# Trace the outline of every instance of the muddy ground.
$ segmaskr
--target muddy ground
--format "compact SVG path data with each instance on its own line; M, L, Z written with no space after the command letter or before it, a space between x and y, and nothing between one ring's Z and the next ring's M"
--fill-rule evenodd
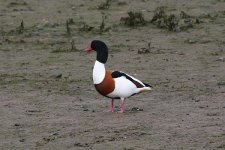
M87 149L117 149L125 150L158 149L205 149L225 149L225 27L225 0L170 0L144 0L140 1L130 0L110 0L106 1L88 0L48 0L44 1L38 0L0 0L0 150L16 149L72 149L80 150ZM100 39L106 42L110 50L109 58L106 67L111 69L124 71L150 84L154 87L152 92L148 92L126 99L125 104L126 111L124 114L118 113L109 113L101 112L108 107L109 99L100 96L95 90L92 83L92 68L96 57L95 53L88 54L82 51L92 39ZM120 19L128 17L128 11L137 12L143 16L142 20L137 18L137 24L130 24ZM159 7L163 9L165 16L152 21ZM174 22L166 21L172 13L175 17ZM120 103L116 101L116 109L118 112Z

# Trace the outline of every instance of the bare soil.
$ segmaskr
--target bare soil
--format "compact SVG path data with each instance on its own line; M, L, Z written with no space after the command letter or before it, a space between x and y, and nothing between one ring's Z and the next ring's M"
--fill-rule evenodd
M225 0L143 0L139 1L131 0L111 0L107 1L87 0L48 0L44 1L38 0L0 0L0 150L49 149L74 149L78 150L89 149L97 150L102 149L136 150L149 149L171 150L178 149L200 149L204 150L219 149L225 149L225 21ZM106 42L110 50L109 58L106 67L110 69L124 71L153 86L153 91L134 96L125 101L126 113L106 113L101 111L107 109L110 101L96 92L92 83L92 68L96 57L95 53L88 54L82 51L92 39L100 39ZM176 29L168 28L160 23L151 22L156 9L163 6L167 15L174 14L179 21L179 25L188 23L187 28ZM122 17L127 17L129 11L142 13L146 22L129 27L120 22ZM182 20L180 14L182 10L188 15ZM115 103L119 111L120 100ZM168 25L173 26L173 21Z

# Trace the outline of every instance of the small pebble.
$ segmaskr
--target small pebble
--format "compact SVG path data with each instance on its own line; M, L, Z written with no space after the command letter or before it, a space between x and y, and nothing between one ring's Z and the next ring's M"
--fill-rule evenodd
M88 109L86 108L84 108L83 111L88 111Z
M23 142L25 141L25 139L21 139L18 141Z
M59 133L53 133L53 135L59 135Z
M223 57L219 57L221 58L217 59L217 61L220 61L225 62L225 58Z
M133 111L142 111L144 110L137 107L134 107L130 110Z
M20 126L20 124L16 123L15 122L14 126Z

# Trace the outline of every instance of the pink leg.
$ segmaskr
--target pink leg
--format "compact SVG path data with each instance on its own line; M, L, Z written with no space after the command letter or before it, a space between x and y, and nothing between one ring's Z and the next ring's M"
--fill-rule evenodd
M104 111L105 112L114 112L114 99L111 99L111 105L108 110Z
M124 99L125 98L121 98L121 111L119 112L124 113L125 112Z

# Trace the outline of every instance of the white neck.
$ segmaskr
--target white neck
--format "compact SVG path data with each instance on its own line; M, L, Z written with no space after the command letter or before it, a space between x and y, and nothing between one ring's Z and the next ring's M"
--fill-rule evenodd
M93 72L93 80L94 84L98 84L102 82L104 80L105 74L105 68L104 64L96 60L94 65Z

